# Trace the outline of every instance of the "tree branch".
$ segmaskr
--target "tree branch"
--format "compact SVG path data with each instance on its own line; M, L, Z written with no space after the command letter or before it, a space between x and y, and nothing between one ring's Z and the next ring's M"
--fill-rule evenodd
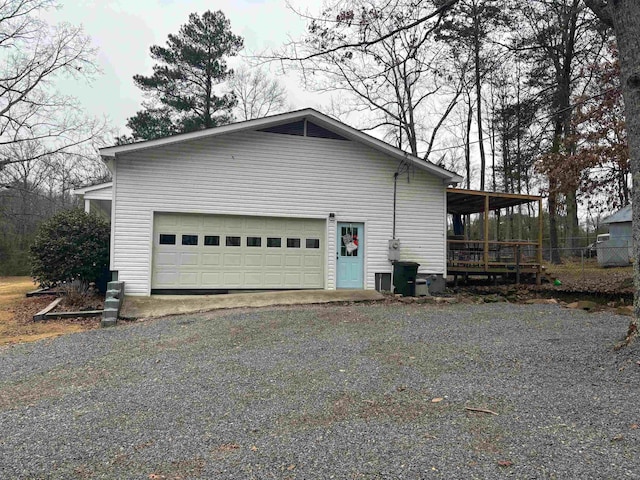
M433 18L443 15L455 5L460 0L448 0L445 4L428 14L417 19L412 23L398 27L372 40L365 40L358 42L344 43L337 46L309 54L301 57L297 56L291 57L287 56L265 57L272 60L301 61L308 60L350 48L359 47L366 47L371 46L396 35L401 32L418 26Z
M613 18L609 9L608 1L604 0L584 0L585 3L603 23L610 27L614 27Z

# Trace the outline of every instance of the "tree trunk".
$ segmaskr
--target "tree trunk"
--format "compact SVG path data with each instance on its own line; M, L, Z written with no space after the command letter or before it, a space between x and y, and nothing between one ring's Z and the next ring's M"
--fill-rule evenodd
M469 93L467 96L468 101L467 104L468 108L467 113L467 117L465 135L465 161L466 167L467 179L466 183L467 189L471 189L471 175L470 152L470 145L471 141L470 137L473 114L473 108L471 99Z
M630 160L633 183L632 197L633 241L635 299L634 304L634 319L630 324L627 338L630 342L638 333L638 317L640 317L640 175L640 3L636 0L619 0L608 3L614 11L613 20L621 61L621 80L623 92L628 143L629 141Z
M475 2L473 3L474 41L474 61L476 97L476 107L479 149L480 155L480 190L485 191L485 185L486 157L484 146L482 112L482 81L480 69L480 21Z
M638 334L638 319L640 315L640 3L636 0L610 0L605 3L600 0L585 0L588 6L606 23L613 26L617 40L621 69L621 82L625 107L625 114L633 188L632 194L633 265L635 292L634 299L634 317L630 323L625 343L630 343Z
M580 255L579 246L579 238L578 240L579 233L578 210L578 206L576 192L572 191L566 195L567 226L566 230L567 234L565 241L566 248L570 249L571 255Z

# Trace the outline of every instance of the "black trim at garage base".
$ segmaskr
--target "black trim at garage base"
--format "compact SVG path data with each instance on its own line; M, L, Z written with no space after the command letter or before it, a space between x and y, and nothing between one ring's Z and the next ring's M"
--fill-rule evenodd
M273 292L282 291L305 290L322 290L320 289L308 289L285 288L281 289L151 289L151 295L215 295L225 294L246 293Z

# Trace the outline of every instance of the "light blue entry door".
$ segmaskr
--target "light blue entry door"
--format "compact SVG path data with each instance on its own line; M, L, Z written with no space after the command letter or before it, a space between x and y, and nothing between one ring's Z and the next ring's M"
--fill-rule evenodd
M364 224L360 223L338 223L337 226L337 288L348 289L364 289Z

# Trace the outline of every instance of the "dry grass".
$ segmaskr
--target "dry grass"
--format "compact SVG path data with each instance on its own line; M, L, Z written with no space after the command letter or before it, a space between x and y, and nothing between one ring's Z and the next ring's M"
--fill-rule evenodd
M34 323L31 319L33 315L46 306L54 298L48 297L40 297L26 298L24 294L36 288L30 277L0 277L0 346L9 344L36 341L75 332L83 331L95 327L97 323L67 321L59 320Z
M613 267L605 268L600 266L596 259L585 259L582 261L581 259L571 260L564 260L561 265L546 264L547 270L552 277L557 278L562 282L562 290L588 292L608 294L623 293L633 293L633 275L632 266L622 267ZM554 288L553 284L545 286L548 288Z

